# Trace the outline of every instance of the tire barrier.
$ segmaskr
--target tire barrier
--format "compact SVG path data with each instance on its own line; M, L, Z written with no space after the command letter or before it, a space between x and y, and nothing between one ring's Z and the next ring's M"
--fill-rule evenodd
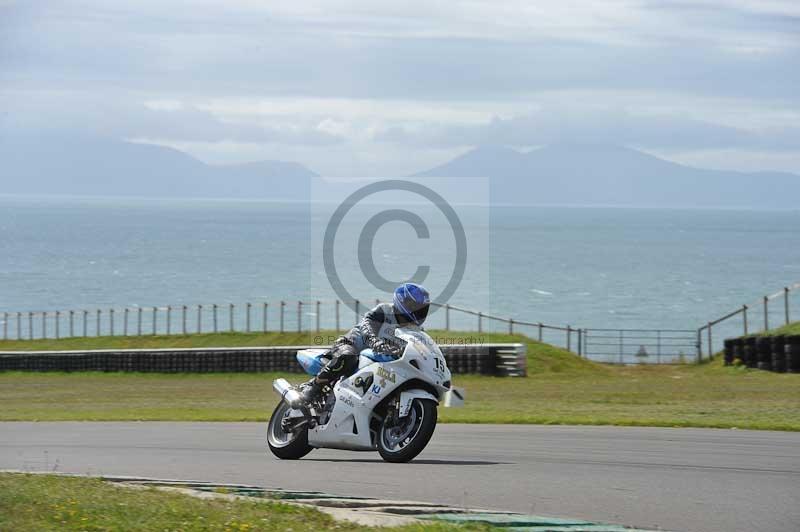
M791 336L787 336L785 342L785 358L786 372L793 373L800 373L800 335L795 335Z
M752 368L756 368L757 366L756 338L757 337L749 336L744 338L744 357L743 361L747 367Z
M756 337L756 361L757 359L756 367L759 369L768 371L772 369L772 359L771 355L772 341L770 337Z
M725 339L724 342L724 365L728 366L732 365L735 357L734 352L734 345L738 339Z
M725 366L737 364L737 360L748 367L781 373L800 373L800 335L777 335L773 336L749 336L726 339L724 343L724 362Z
M249 373L262 372L286 372L299 373L303 371L295 357L297 350L321 346L293 346L287 347L223 348L82 351L40 352L0 352L0 371L45 371L72 372L85 371L118 372L190 373L233 372ZM478 374L500 376L526 376L526 346L522 344L476 344L472 345L444 345L440 346L449 368L453 374Z
M786 371L786 356L785 347L786 337L783 335L772 336L772 348L771 352L772 358L772 371L782 373Z
M733 353L733 361L739 361L739 363L743 363L744 357L744 342L742 338L734 338Z

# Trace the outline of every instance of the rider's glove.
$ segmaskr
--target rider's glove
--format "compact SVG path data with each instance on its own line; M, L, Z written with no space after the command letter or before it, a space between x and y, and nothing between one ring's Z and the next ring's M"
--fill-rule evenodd
M395 344L384 340L380 340L374 344L373 348L372 348L374 352L388 354L395 356L398 356L402 354L402 349Z

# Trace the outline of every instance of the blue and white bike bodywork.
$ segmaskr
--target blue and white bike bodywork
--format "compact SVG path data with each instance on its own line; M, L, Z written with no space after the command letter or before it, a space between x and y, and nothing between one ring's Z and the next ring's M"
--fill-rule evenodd
M398 328L394 335L406 342L403 354L398 358L365 350L361 352L358 370L350 377L341 379L317 402L310 405L303 404L297 391L284 379L274 380L273 387L282 399L269 422L268 441L271 451L280 458L293 459L300 458L315 448L330 448L365 451L378 451L386 461L405 462L414 458L427 444L436 426L437 406L451 387L451 375L441 351L432 338L419 328ZM317 375L326 362L327 349L300 350L296 358L309 374Z

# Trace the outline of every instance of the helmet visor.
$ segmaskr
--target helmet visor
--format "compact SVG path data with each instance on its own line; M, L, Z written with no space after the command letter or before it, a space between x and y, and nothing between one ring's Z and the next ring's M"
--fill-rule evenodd
M412 311L412 317L416 324L421 326L425 321L428 314L429 308L429 304L425 304L421 306L416 310Z

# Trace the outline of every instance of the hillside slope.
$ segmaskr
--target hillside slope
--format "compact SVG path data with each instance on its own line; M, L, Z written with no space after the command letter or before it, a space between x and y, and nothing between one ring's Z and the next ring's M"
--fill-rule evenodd
M700 169L667 161L634 149L613 145L564 143L550 145L524 153L509 148L479 147L441 165L415 175L419 177L489 177L493 202L519 204L552 204L689 207L797 208L797 199L800 195L800 175L776 172L757 172L753 173Z

